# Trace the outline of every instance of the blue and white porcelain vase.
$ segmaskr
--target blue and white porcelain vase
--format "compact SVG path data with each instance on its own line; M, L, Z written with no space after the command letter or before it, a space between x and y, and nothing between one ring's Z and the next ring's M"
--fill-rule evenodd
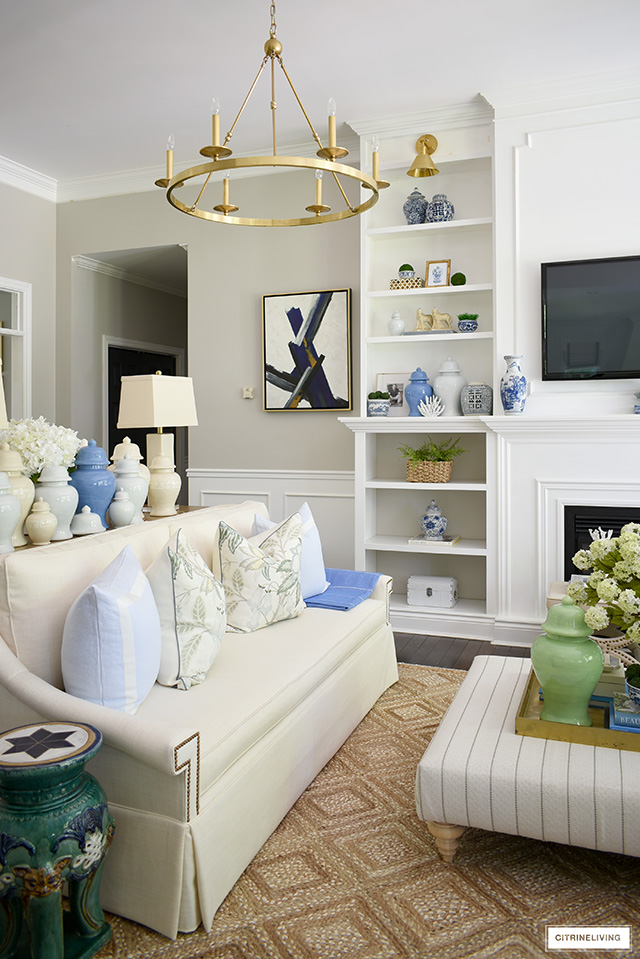
M429 383L427 375L419 366L410 376L410 382L406 385L404 393L407 402L409 406L409 416L420 416L419 407L419 403L433 395L433 389Z
M90 439L88 444L79 450L75 462L76 468L71 476L71 484L78 492L78 504L75 513L80 513L85 506L89 506L91 512L97 514L100 519L102 526L106 528L106 512L115 492L116 486L116 476L106 468L109 462L105 450L97 445L95 439Z
M491 415L493 403L493 392L491 387L486 384L473 382L462 388L460 395L460 402L463 415Z
M448 519L442 514L442 510L437 506L436 502L433 498L420 521L420 525L423 536L427 539L438 541L442 540L448 524Z
M403 205L403 211L408 225L424 224L428 206L428 201L422 193L416 187L408 197Z
M79 498L77 489L70 484L70 476L64 466L60 465L44 466L36 485L35 496L45 501L56 518L57 526L51 538L55 541L70 539L72 535L70 528L71 520L75 514Z
M508 415L521 414L524 410L526 399L527 382L520 366L521 355L505 355L504 359L507 364L507 368L500 381L500 392L504 413Z
M445 194L436 194L429 203L426 212L426 222L443 222L452 220L455 212L454 206L447 198Z

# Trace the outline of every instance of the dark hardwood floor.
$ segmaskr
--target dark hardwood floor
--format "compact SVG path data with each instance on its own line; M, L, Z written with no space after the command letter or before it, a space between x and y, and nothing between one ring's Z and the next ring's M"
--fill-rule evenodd
M468 670L476 655L489 655L512 656L530 658L530 647L524 647L492 645L484 641L434 637L425 635L394 632L398 662Z

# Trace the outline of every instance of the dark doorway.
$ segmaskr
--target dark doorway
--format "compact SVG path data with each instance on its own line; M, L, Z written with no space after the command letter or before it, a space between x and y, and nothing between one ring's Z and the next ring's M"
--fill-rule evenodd
M164 375L177 375L177 359L176 355L108 345L108 455L110 456L116 444L120 443L126 435L139 446L147 467L146 446L146 436L153 429L116 429L118 416L122 376L154 374L159 370ZM175 433L175 467L182 477L182 486L178 502L186 503L188 498L187 494L185 470L188 454L188 436L186 428L166 428L165 432Z

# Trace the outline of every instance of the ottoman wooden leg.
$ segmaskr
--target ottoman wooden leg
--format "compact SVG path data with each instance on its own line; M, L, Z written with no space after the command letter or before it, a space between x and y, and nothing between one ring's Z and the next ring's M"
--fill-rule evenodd
M430 832L435 839L436 846L442 858L446 862L451 862L453 859L457 850L459 840L466 827L433 821L428 821L427 826Z

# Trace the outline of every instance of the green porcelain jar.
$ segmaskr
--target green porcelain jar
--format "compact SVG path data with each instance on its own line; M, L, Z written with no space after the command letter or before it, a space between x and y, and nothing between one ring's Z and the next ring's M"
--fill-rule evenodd
M590 638L591 630L585 622L583 609L566 595L560 604L552 606L542 627L546 631L537 638L532 647L531 654L532 665L543 692L544 702L541 718L550 721L585 726L592 725L588 710L590 699L602 673L604 661L602 652L598 644Z

